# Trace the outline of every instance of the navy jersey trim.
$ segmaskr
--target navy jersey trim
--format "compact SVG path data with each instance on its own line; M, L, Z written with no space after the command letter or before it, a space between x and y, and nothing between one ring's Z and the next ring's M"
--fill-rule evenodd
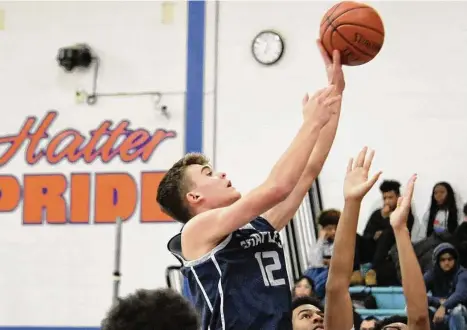
M187 260L183 257L182 253L181 244L181 234L177 234L169 241L168 246L169 251L181 262L184 267L191 268L207 261L218 252L226 247L232 238L232 234L230 234L222 241L215 247L213 249L197 259L191 260Z
M181 263L184 268L189 270L196 283L196 285L199 289L206 306L211 314L217 314L220 320L221 330L226 330L225 303L225 295L222 283L223 275L222 269L216 257L218 252L222 251L232 240L234 233L230 234L226 237L217 245L213 249L202 256L194 260L187 260L184 258L181 246L181 232L170 239L167 246L169 250ZM198 272L197 265L209 263L214 266L218 274L218 283L213 282L214 288L217 286L218 305L214 306L215 301L211 301L206 289L200 279ZM237 230L259 230L276 231L274 227L270 224L268 220L263 217L257 217ZM256 220L258 222L252 222ZM209 324L207 329L209 330Z

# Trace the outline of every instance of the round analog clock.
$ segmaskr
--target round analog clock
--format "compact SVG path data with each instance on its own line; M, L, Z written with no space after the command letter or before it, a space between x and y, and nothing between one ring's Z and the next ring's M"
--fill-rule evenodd
M260 32L253 40L252 45L252 52L255 59L260 63L264 65L271 65L277 63L281 58L284 52L285 47L284 42L282 38L277 32L270 30Z

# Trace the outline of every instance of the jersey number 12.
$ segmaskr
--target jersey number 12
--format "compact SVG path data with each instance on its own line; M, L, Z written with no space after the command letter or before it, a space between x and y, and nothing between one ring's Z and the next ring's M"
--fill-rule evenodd
M266 251L264 252L256 252L255 257L259 265L265 286L276 286L285 285L286 283L284 278L275 279L272 271L280 270L282 267L280 260L279 255L276 251ZM265 259L272 259L273 263L266 266L264 266L263 261Z

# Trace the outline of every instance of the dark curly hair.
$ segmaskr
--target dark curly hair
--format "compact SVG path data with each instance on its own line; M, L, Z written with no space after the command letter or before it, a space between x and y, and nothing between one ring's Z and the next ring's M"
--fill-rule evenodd
M380 186L380 191L383 193L394 191L394 193L398 196L400 196L400 188L401 184L397 181L393 180L386 180L382 182Z
M305 296L303 297L298 297L292 300L292 306L291 310L293 311L294 310L298 307L304 305L312 305L319 309L322 313L324 310L323 306L318 298L314 297Z
M118 301L108 312L105 319L102 322L101 330L178 330L182 329L187 330L198 330L200 327L199 318L193 306L177 292L171 289L159 289L155 290L139 290Z
M383 320L376 323L375 330L381 330L386 326L393 323L402 323L407 325L408 321L408 319L406 316L398 315L394 315L383 319Z

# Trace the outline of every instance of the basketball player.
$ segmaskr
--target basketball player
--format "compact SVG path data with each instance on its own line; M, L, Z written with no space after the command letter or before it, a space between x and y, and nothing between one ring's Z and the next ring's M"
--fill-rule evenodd
M366 194L376 182L381 172L377 173L372 179L368 181L368 174L374 154L372 151L367 158L367 148L363 148L353 165L350 160L344 185L345 203L336 233L333 256L330 267L326 289L325 316L325 330L336 330L351 329L353 325L352 303L348 289L353 268L355 241L359 212L362 200ZM399 197L397 206L389 218L394 231L401 265L403 288L407 303L408 325L397 323L386 325L383 329L390 329L429 330L429 323L426 291L421 270L413 249L407 227L407 223L416 176L413 176L409 181L404 197Z
M339 55L336 51L332 61L326 56L328 79L332 85L318 92L311 98L305 97L303 103L304 122L289 147L275 165L268 177L262 184L243 197L236 191L224 173L214 173L206 158L199 154L189 154L173 165L160 183L157 199L163 210L185 225L181 232L169 241L168 248L183 264L182 272L189 279L190 289L197 307L201 314L202 329L287 330L292 328L291 315L291 297L282 244L278 233L292 218L322 167L331 147L336 131L340 112L341 96L344 86L344 82Z
M143 330L147 329L156 330L199 330L199 319L196 311L190 303L178 293L170 289L159 289L155 290L139 290L122 299L108 311L106 318L102 322L101 330Z

